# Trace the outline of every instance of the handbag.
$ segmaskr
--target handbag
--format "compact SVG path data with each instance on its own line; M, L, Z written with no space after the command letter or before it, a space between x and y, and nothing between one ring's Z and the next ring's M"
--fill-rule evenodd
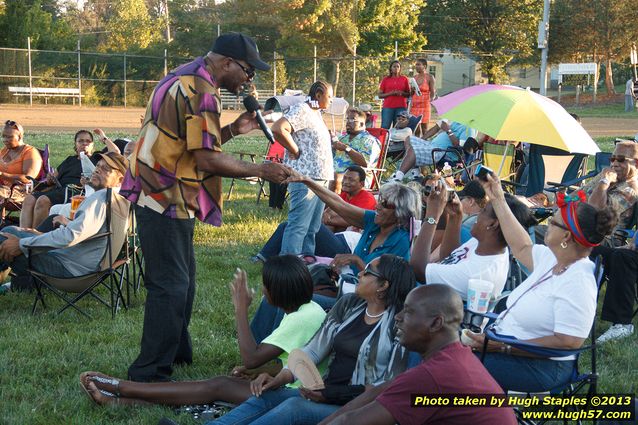
M335 298L337 296L338 288L336 284L339 275L336 272L330 265L319 263L314 263L307 266L312 278L314 288L313 293Z

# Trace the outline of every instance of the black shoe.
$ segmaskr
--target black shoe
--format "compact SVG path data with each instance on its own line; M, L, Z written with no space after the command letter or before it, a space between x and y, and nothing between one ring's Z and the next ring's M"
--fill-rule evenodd
M157 425L179 425L179 424L169 418L163 417L158 423Z

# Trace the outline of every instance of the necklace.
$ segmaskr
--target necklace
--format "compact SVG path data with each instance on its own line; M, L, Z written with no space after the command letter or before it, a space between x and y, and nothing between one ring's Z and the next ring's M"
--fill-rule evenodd
M365 312L366 315L371 318L377 318L382 316L385 312L385 310L378 314L374 315L370 314L368 311L368 307L366 307Z

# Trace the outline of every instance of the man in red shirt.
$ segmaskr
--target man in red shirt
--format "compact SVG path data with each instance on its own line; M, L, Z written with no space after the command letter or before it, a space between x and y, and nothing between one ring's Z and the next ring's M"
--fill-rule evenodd
M412 395L439 397L469 394L503 396L502 390L469 348L462 345L459 340L458 331L463 315L462 301L458 294L447 285L433 284L414 288L407 297L403 309L395 318L401 343L406 349L420 353L423 360L421 364L399 375L392 381L363 394L322 423L355 425L360 424L401 424L486 425L490 424L513 425L517 423L511 407L466 407L462 406L446 407L412 407Z
M347 168L342 180L340 197L346 202L358 207L369 210L374 210L376 206L376 201L373 195L368 191L364 190L366 173L364 169L356 164ZM340 232L345 230L349 226L347 222L330 208L326 207L323 214L322 223L328 228L334 232Z

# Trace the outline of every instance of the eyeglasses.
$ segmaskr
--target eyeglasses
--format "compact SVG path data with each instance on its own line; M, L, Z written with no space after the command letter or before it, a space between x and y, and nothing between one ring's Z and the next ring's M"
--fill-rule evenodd
M610 157L610 162L617 162L622 163L626 161L627 160L636 160L633 158L628 158L623 155L613 155L611 156Z
M548 220L548 224L551 225L558 227L564 230L569 231L569 228L562 224L556 222L553 216Z
M247 77L250 82L254 77L255 75L255 69L251 67L249 68L244 67L243 65L233 58L228 57L235 63L243 70Z
M394 204L390 203L386 200L385 199L379 198L378 202L383 208L388 209L396 209L396 207Z
M377 271L376 271L371 268L371 264L368 264L363 271L363 275L369 275L367 274L374 276L379 279L385 280L385 278L382 274Z
M404 119L407 120L408 118L409 117L402 116L398 116L397 119L398 120Z

